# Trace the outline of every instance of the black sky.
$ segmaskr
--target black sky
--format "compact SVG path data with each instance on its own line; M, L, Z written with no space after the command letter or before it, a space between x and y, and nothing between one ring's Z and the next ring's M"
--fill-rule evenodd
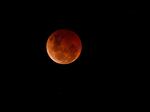
M9 88L8 90L15 96L20 96L20 101L24 100L28 100L29 103L40 104L44 101L44 104L48 104L50 100L56 101L63 105L65 101L71 102L71 101L80 103L83 102L98 101L104 105L108 103L119 102L131 100L133 100L135 96L134 90L136 86L133 81L135 79L135 75L132 70L134 68L133 64L135 63L136 41L138 38L134 36L137 34L137 26L138 10L133 8L123 7L114 8L113 6L93 5L57 5L53 6L53 4L47 5L32 5L28 4L27 7L18 6L19 8L14 10L9 12L11 19L5 24L8 24L10 31L9 38L10 51L13 52L8 55L8 66L13 67L12 74L10 72L6 79L11 83L6 84ZM45 48L47 39L50 34L56 30L62 28L66 28L75 31L80 36L83 48L79 59L70 65L59 65L52 61L48 56ZM18 13L18 9L22 10Z

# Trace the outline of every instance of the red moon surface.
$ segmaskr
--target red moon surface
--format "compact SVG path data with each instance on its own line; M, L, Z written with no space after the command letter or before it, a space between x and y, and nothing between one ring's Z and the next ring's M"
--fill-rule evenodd
M80 55L82 48L81 40L80 39L78 35L74 32L70 30L64 29L59 29L61 30L57 30L51 34L48 38L46 45L46 49L49 57L55 62L59 64L69 64L75 61Z

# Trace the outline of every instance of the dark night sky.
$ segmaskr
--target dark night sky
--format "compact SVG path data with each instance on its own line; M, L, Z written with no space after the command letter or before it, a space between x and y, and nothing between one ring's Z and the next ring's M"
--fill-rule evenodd
M133 64L136 58L134 54L136 51L135 43L137 38L135 39L137 24L138 12L136 9L124 8L114 8L106 5L104 6L87 6L81 7L80 5L71 6L67 5L59 6L59 11L54 7L49 7L53 4L47 6L35 5L28 6L27 10L22 7L21 12L11 11L12 19L8 23L11 32L9 35L13 35L10 40L11 49L14 49L8 62L12 62L8 66L16 67L12 71L13 75L9 73L8 79L12 83L6 83L13 95L20 97L20 101L23 99L38 105L42 103L47 104L51 100L61 104L65 101L72 102L86 102L84 103L92 102L97 100L104 105L108 103L115 103L124 101L133 100L135 96L134 91L136 87L133 82L136 77L132 70L134 68ZM45 45L48 37L54 30L65 28L75 31L81 38L83 48L79 59L70 65L59 65L53 62L47 55Z

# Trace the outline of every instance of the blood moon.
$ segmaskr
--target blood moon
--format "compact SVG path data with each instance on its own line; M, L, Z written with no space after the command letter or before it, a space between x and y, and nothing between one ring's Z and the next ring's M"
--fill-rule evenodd
M57 30L51 34L48 38L46 45L46 49L49 57L55 62L59 64L69 64L75 61L80 55L82 48L81 40L80 39L78 35L74 32L70 30L64 29L59 29L61 30Z

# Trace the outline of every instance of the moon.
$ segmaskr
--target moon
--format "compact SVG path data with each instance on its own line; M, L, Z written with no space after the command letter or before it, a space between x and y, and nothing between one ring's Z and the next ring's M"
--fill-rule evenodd
M70 30L66 29L59 29L54 32L49 36L46 44L46 48L48 56L55 62L59 64L69 64L73 62L79 57L81 53L82 47L81 41L78 35L74 32Z

